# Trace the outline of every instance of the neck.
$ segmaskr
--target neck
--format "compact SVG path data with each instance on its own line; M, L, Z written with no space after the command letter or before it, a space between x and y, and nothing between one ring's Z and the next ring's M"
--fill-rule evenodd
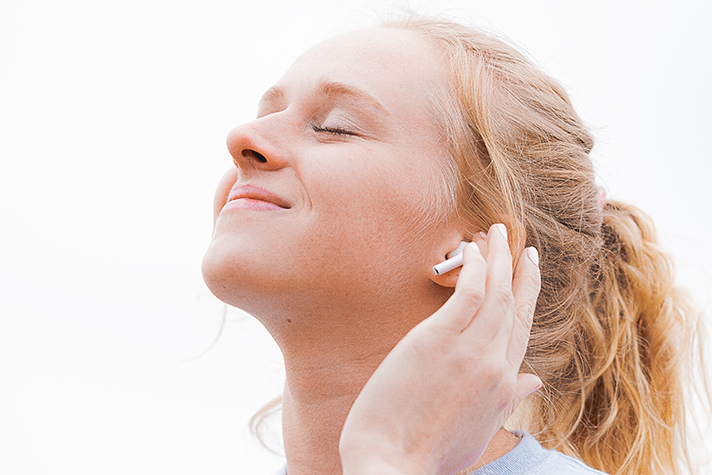
M308 474L312 475L341 474L341 463L338 449L341 430L349 411L359 392L377 366L377 362L363 361L356 366L345 364L333 364L314 371L320 376L306 380L288 370L283 399L283 434L290 475Z
M286 375L283 400L283 434L290 475L333 475L341 473L341 464L338 449L341 430L352 404L369 378L385 357L400 340L417 322L406 322L386 313L375 319L341 315L337 318L329 318L329 322L353 322L336 332L328 330L334 323L327 324L301 335L299 331L294 332L280 344L284 356ZM374 321L385 322L377 326Z
M361 388L366 382L372 371L366 370L368 365L364 364L358 380L344 380L337 366L322 373L326 381L339 382L327 388L326 385L318 385L316 394L310 391L305 394L304 389L308 386L287 378L283 400L283 435L289 475L338 475L343 472L338 448L341 430L349 411ZM495 435L479 460L466 470L457 475L467 475L472 471L502 456L514 448L520 440L502 427ZM354 375L352 368L349 373Z
M353 403L367 381L385 357L413 326L436 311L451 294L438 286L433 286L427 289L420 289L412 295L386 305L367 305L332 307L326 312L315 312L313 308L297 313L272 312L269 318L260 318L279 345L284 357L286 373L282 410L284 443L289 475L337 475L342 473L339 451L339 441L342 427ZM480 460L490 461L513 448L512 439L519 441L506 431L499 431ZM358 308L358 314L349 308Z

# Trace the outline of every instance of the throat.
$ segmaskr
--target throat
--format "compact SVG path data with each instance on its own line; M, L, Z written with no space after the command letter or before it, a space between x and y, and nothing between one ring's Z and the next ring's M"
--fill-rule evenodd
M340 474L342 469L339 451L339 442L341 431L349 411L360 391L361 385L350 388L343 384L327 387L315 387L313 392L294 391L287 380L284 391L282 421L285 452L288 462L288 475L329 475Z

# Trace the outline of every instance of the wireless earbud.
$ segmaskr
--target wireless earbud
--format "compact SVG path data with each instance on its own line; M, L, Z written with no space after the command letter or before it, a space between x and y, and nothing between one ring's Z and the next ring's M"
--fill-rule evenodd
M463 257L462 253L465 246L468 243L463 240L457 248L457 249L448 254L448 258L444 261L432 267L434 275L441 275L450 271L462 265L462 261Z

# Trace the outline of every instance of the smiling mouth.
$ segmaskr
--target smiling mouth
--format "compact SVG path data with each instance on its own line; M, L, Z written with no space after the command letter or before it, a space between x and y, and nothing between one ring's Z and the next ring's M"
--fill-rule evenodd
M251 185L241 185L233 188L230 192L226 203L222 209L246 209L258 211L281 210L291 209L290 204L285 200L279 196L267 190Z

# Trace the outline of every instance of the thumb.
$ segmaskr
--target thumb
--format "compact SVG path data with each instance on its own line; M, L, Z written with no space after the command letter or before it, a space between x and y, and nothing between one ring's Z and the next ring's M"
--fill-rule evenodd
M519 373L517 376L517 382L514 402L516 407L528 396L542 387L542 380L537 376L530 373Z

